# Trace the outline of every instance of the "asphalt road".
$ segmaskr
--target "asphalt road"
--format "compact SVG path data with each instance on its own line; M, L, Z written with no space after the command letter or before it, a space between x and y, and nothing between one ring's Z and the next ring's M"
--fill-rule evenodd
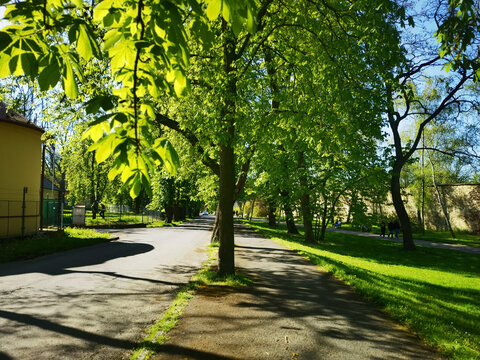
M209 241L209 229L212 224L212 218L204 218L175 228L141 229L125 229L116 231L120 240L46 256L33 260L0 265L0 360L21 359L125 359L135 343L143 338L143 332L169 305L175 297L175 291L198 270L207 257L204 250Z

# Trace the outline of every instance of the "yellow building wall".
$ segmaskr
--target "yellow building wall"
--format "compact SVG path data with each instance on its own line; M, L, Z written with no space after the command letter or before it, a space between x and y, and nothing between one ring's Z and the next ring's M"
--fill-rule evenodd
M39 213L41 166L41 132L30 128L7 122L0 121L0 237L22 235L22 216L23 212L22 203L24 186L28 189L25 195L25 209L24 234L34 234L39 229Z

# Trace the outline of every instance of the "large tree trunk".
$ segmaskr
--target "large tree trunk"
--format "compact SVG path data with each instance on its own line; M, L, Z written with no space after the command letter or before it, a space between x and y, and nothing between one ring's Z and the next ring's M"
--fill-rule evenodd
M234 156L233 147L229 144L220 146L220 166L219 207L220 213L216 215L219 217L219 238L220 242L219 249L219 256L218 271L219 275L233 274L235 272L234 249L234 234L233 211L233 196L235 184L235 179Z
M406 250L415 250L416 248L413 239L411 224L409 217L404 205L401 195L400 179L401 167L397 164L395 164L392 171L391 186L391 191L393 203L403 231L403 248Z
M221 141L219 152L220 163L219 186L219 228L218 232L219 236L219 250L218 273L221 276L235 273L234 248L234 233L233 208L235 193L235 162L233 145L235 129L235 100L237 96L236 78L233 64L235 60L236 40L233 32L225 20L222 20L222 27L224 39L223 49L224 71L226 78L226 90L223 107L221 111L221 130L227 137Z

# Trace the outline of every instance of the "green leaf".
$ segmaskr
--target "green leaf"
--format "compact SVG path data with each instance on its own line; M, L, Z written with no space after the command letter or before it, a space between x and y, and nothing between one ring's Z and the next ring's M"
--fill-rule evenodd
M80 24L78 28L77 43L76 51L77 49L77 51L84 59L88 61L92 56L93 52L91 40L87 31L84 24Z
M83 8L83 0L71 0L73 4L80 8Z
M256 20L252 11L249 8L247 15L247 24L246 22L247 27L247 31L252 34L254 34L256 31L257 27Z
M65 65L63 77L63 85L66 95L72 99L75 99L78 95L78 89L76 81L74 75L73 71L72 66L70 63L66 62Z
M37 75L38 71L38 64L35 56L31 53L22 53L20 56L20 60L22 69L25 75L30 76L32 77Z
M229 4L226 2L224 2L222 8L222 17L228 22L230 22L232 17L231 14L231 10Z
M172 145L166 138L160 138L155 141L154 145L154 149L163 161L165 168L173 175L175 175L178 167L180 166L178 155Z
M102 138L104 134L102 123L99 123L89 127L82 136L82 140L83 140L89 137L95 142Z
M110 134L105 136L99 141L93 144L89 147L88 151L96 151L95 158L98 164L102 163L112 155L114 151L114 143L116 139L116 134Z
M141 188L141 177L138 172L130 183L132 183L130 191L130 196L134 199L140 194Z
M11 57L5 54L0 54L0 77L6 77L10 75L11 74L9 64L10 58Z
M104 50L108 50L116 44L122 37L122 33L120 32L116 29L112 29L107 32L104 37L104 41L103 48Z
M12 41L12 39L9 34L8 34L4 32L0 32L0 52L4 51L11 43Z
M207 8L206 13L209 20L214 20L219 16L222 6L222 0L210 0L208 5Z
M38 80L41 90L44 91L48 90L52 88L57 84L60 79L60 67L57 58L50 54L48 58L49 58L49 65L44 68L40 73Z
M178 70L174 72L176 73L175 74L174 89L177 96L182 96L188 89L188 83L187 79L185 75L182 71Z
M114 0L106 0L102 1L95 7L93 16L93 20L97 22L102 22L106 16L110 13L110 9L112 8Z

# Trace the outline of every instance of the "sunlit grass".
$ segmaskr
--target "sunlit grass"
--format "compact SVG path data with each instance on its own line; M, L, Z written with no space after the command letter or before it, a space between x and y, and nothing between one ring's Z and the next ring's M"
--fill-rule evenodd
M454 359L480 359L480 256L456 251L418 247L418 251L410 252L403 251L401 244L392 243L384 240L361 237L338 232L328 232L324 243L312 245L303 243L302 235L295 236L286 234L285 228L269 229L268 224L255 222L249 224L262 234L301 254L352 286L370 300L381 306L397 320L448 356Z
M22 239L9 239L0 244L0 263L18 260L25 260L48 254L80 247L91 245L98 243L107 241L111 236L107 233L99 233L92 229L70 228L65 228L64 233L39 234Z
M191 218L187 217L185 220L179 221L173 221L170 223L166 222L165 220L161 220L155 221L151 223L147 224L147 227L157 227L172 226L176 226L181 224L195 219L196 218Z

